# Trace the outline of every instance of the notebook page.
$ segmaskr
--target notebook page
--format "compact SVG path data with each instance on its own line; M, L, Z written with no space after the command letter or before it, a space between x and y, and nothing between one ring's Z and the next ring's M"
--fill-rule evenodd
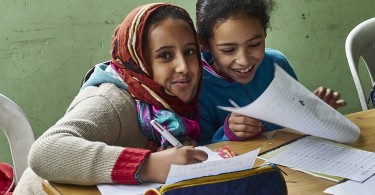
M241 155L230 158L225 159L206 162L187 165L172 165L165 184L169 184L188 179L220 174L225 173L250 169L253 167L255 160L261 148L256 149L258 150L254 150Z
M275 77L269 86L261 96L252 103L246 106L238 108L226 107L218 107L222 109L266 121L285 127L287 127L299 131L303 133L325 138L344 143L353 143L358 139L360 132L359 127L345 117L340 113L327 104L289 75L281 68L275 64Z
M308 136L289 144L290 146L275 156L266 161L269 162L297 169L337 176L357 181L362 182L371 176L375 173L375 153L352 148L344 147L336 143L329 140Z

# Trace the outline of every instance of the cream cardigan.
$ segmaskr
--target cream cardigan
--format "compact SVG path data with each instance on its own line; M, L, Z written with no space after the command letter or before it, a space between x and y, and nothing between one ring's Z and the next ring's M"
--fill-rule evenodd
M78 184L83 185L94 185L100 183L113 183L111 174L115 163L118 159L120 154L124 151L124 147L141 148L145 148L147 139L141 132L137 118L137 114L134 100L126 90L121 89L110 83L103 83L99 87L93 86L87 87L77 95L69 107L65 115L55 125L50 128L40 137L36 140L31 149L29 155L29 167L24 173L15 190L15 194L42 194L41 183L41 178L54 182ZM139 153L132 153L136 158ZM145 156L138 156L142 161Z

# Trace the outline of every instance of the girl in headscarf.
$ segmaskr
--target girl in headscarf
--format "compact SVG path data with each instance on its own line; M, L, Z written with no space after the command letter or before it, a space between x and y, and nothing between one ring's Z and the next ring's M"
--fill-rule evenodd
M132 11L116 29L113 37L111 53L113 57L109 66L99 64L90 78L83 86L63 117L34 142L29 155L29 162L31 169L27 169L17 186L16 194L42 194L41 178L54 182L84 185L93 185L104 183L138 184L142 182L165 182L171 164L188 164L200 162L207 159L207 154L190 146L186 146L179 148L173 148L152 153L155 149L154 145L159 146L164 149L171 145L150 126L149 121L153 118L169 130L178 140L186 145L195 145L190 142L199 136L197 98L200 87L202 69L197 38L192 21L186 11L173 5L161 3L155 3L142 6Z
M135 18L131 20L125 20L119 25L115 31L112 42L112 57L111 66L128 86L128 91L136 100L138 115L142 131L149 139L161 142L162 148L166 148L169 144L150 124L150 120L154 119L168 130L181 141L188 140L196 140L199 135L199 120L197 102L198 93L200 86L202 68L201 65L199 49L196 44L198 42L195 33L193 23L187 13L182 12L174 7L170 7L153 11L160 6L154 6L150 10L134 12L127 17ZM184 22L185 28L177 28L174 26ZM173 37L174 32L178 33L179 37ZM191 40L184 36L189 33ZM159 31L164 28L166 32Z

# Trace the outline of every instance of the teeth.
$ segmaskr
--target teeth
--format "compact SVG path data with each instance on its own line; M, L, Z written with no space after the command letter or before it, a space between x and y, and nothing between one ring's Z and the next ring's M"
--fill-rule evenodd
M250 71L250 69L254 66L251 66L245 69L233 69L237 72L242 73L246 73Z

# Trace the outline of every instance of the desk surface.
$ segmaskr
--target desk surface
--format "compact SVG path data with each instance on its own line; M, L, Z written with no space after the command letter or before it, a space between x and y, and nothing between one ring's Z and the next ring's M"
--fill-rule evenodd
M244 153L257 148L261 148L261 152L274 148L284 143L294 139L300 136L287 129L276 131L274 131L258 137L249 141L237 142L224 142L208 145L210 149L214 150L228 145L237 155ZM280 168L287 173L286 180L289 194L300 194L304 193L311 194L324 194L323 191L327 188L336 184L337 183L316 177L284 167ZM361 130L361 134L358 140L352 146L363 149L368 151L375 152L375 109L346 115L346 117L360 127ZM81 186L51 183L45 180L43 182L43 189L49 194L81 194L99 195L100 193L96 186ZM255 166L260 165L263 161L257 158Z

